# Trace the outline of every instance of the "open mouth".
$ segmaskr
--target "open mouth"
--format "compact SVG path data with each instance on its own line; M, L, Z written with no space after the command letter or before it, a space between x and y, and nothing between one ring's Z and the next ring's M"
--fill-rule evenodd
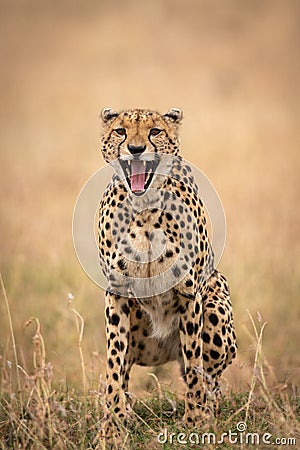
M141 195L147 190L151 183L156 169L160 159L156 159L151 161L145 161L138 159L133 159L131 160L119 160L128 184L132 192L137 195Z

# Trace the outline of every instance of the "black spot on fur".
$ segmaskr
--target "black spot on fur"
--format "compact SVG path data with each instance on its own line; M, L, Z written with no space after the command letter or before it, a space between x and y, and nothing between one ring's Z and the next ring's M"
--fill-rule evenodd
M173 267L172 268L172 272L177 279L179 277L181 273L180 269L176 266L175 266Z
M218 323L218 318L216 314L213 313L209 315L209 320L215 327Z
M126 264L124 260L121 259L117 261L119 262L117 263L119 268L122 270L125 270L126 266Z
M111 324L117 326L119 323L120 319L118 315L117 314L113 314L111 317Z
M188 335L192 335L194 331L194 327L193 323L189 321L189 323L188 321L186 327Z
M221 347L222 345L222 340L218 334L215 334L213 340L213 342L216 346Z
M188 350L186 352L186 356L188 360L191 359L192 355L192 351Z
M225 310L221 307L218 308L218 309L221 314L224 315L225 315Z
M210 338L209 334L205 333L203 333L202 339L204 340L202 341L209 344L210 342Z
M141 310L137 310L136 313L136 317L137 319L141 319L143 315L142 311Z
M127 316L129 315L130 311L130 310L127 304L123 303L125 304L122 304L121 309L123 313Z
M212 358L216 360L219 359L220 355L220 353L213 350L210 350L210 354Z

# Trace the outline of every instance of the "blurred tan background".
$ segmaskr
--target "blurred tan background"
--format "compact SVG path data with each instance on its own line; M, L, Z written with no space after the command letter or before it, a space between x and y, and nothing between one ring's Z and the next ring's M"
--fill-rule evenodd
M99 151L99 113L102 108L147 107L164 112L171 107L182 107L185 117L182 129L182 155L200 168L214 184L222 199L227 220L227 243L220 268L230 280L239 344L239 359L226 375L236 389L248 383L254 352L245 328L252 332L247 310L251 312L258 326L265 321L264 350L280 383L291 384L299 380L299 294L300 290L299 189L299 116L300 106L299 77L300 3L292 0L156 0L145 2L132 0L108 2L96 1L77 2L6 1L0 0L1 101L0 106L1 146L0 161L0 267L9 298L18 350L23 367L29 370L32 364L32 329L23 326L32 315L40 320L49 360L53 363L55 381L79 386L80 374L75 318L68 304L68 292L74 295L73 307L81 313L85 321L84 354L90 385L95 386L104 370L105 353L102 291L87 278L78 264L72 245L71 224L74 205L80 189L91 174L103 164ZM3 358L12 360L12 348L5 306L1 295L0 312L0 345ZM173 365L157 374L175 384L178 375ZM139 389L147 385L148 369L134 381Z

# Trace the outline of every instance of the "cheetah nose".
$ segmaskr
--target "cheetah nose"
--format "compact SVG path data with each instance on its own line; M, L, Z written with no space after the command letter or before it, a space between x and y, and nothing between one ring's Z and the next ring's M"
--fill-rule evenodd
M141 154L145 151L146 147L147 146L138 146L130 145L129 143L128 148L128 149L132 155L137 155L137 156Z

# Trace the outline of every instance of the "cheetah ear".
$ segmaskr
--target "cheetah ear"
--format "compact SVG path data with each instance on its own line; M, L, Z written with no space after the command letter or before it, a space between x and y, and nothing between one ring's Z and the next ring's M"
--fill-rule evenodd
M110 108L104 108L101 113L101 117L103 121L103 122L107 122L116 117L120 114L114 110Z
M165 120L170 120L175 123L180 124L181 121L183 117L183 114L181 110L177 108L171 108L167 113L163 115L163 118L167 119Z

